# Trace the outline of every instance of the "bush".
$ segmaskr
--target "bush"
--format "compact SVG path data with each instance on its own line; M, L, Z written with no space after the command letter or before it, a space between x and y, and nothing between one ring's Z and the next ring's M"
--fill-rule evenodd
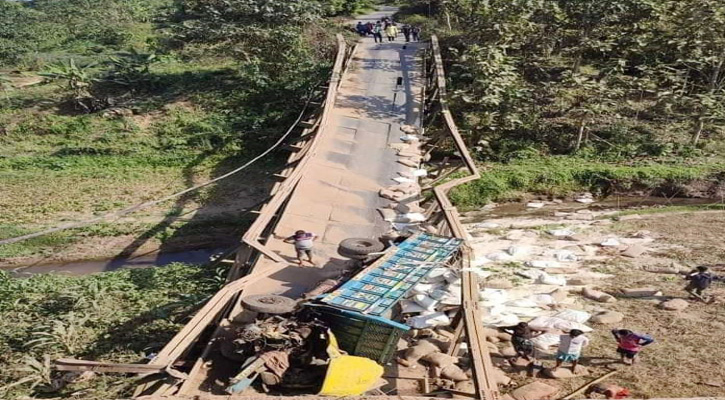
M48 274L36 275L26 279L13 279L5 272L0 270L0 350L0 367L4 371L0 376L0 398L9 399L32 396L70 397L72 393L84 388L84 384L64 386L53 385L52 381L59 377L47 370L45 361L63 357L80 357L121 362L138 362L165 344L183 324L188 315L198 307L206 297L217 291L227 271L182 264L173 264L165 267L142 269L129 269L79 277ZM116 384L106 387L103 376L94 379L93 399L129 397L135 379L113 377ZM22 380L26 381L16 386L5 386Z

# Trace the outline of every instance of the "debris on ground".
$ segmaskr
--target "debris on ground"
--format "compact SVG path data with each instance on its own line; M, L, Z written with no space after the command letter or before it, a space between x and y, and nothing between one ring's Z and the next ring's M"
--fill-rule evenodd
M689 304L686 300L680 299L672 299L663 302L659 305L663 309L673 311L681 311L687 308Z
M614 324L620 322L624 319L624 314L616 311L604 310L606 311L601 311L592 316L590 320L591 322L601 324Z
M559 391L559 389L555 387L539 381L535 381L531 383L520 387L512 391L510 394L515 400L545 400L554 398Z
M550 211L532 210L527 202L516 204L517 215L512 213L513 205L503 207L499 214L497 208L471 213L469 228L474 255L472 267L480 278L480 305L484 310L485 335L495 365L502 367L515 384L527 386L534 379L563 379L554 385L563 388L579 385L583 378L567 369L551 372L561 333L584 326L597 341L592 358L620 356L602 347L613 327L620 326L649 329L640 322L659 308L659 315L696 306L687 298L677 276L691 271L693 267L684 267L682 259L669 256L671 248L680 256L686 249L671 242L663 243L667 236L651 228L647 222L654 217L631 217L623 219L637 225L627 232L628 225L608 227L616 218L615 212L596 206L588 210L576 210L583 205L554 205ZM549 331L532 339L538 361L533 364L512 352L511 345L498 339L493 328L513 325L526 321L532 329L544 329ZM620 363L592 361L585 358L582 364L594 374L621 367ZM631 315L630 310L639 303L645 311L640 315ZM680 295L667 293L660 283L667 283L671 290L679 290ZM652 349L643 353L645 367ZM501 398L517 398L512 391ZM712 303L695 302L700 308ZM628 280L622 280L619 274L626 274ZM547 398L536 393L533 398ZM672 283L677 283L678 289L672 289Z
M581 365L577 365L577 366L573 372L571 368L547 368L543 369L543 376L553 379L567 379L577 377L586 376L590 374L589 370L585 367Z

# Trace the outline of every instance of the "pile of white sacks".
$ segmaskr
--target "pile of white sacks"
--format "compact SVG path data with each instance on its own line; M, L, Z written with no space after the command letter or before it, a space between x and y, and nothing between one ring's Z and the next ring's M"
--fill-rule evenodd
M422 134L421 129L411 125L404 125L400 128L403 134L400 138L401 142L390 145L396 152L398 158L397 162L407 167L391 178L391 185L380 189L379 193L380 197L391 201L387 206L378 209L384 220L391 223L391 237L400 234L408 234L423 231L433 232L433 229L425 224L427 218L424 214L424 209L420 207L421 195L421 188L419 180L426 177L428 173L426 169L420 167L425 158L423 147L427 140Z
M598 306L582 303L579 296L573 296L569 293L580 293L587 284L610 277L610 275L594 272L583 266L581 261L602 259L597 254L600 248L608 247L610 239L595 243L573 239L577 233L565 227L542 232L529 229L507 229L503 236L498 234L482 239L473 239L474 259L471 268L478 275L481 286L480 297L480 306L484 310L482 318L485 325L491 327L511 326L523 321L528 323L531 328L550 332L535 338L534 344L541 351L554 350L558 344L560 333L575 329L585 332L593 331L586 324L594 314L606 311ZM501 229L495 223L487 222L471 228L480 230Z
M588 312L567 307L574 304L574 299L569 297L567 291L559 287L548 284L534 284L502 289L483 287L480 292L480 304L484 311L483 320L485 325L492 327L514 325L522 321L528 321L532 328L552 332L537 337L534 343L541 350L547 350L558 345L559 333L576 328L589 333L592 329L585 324L592 315ZM407 317L406 323L414 329L419 329L449 326L454 316L461 308L461 280L459 272L451 268L440 267L432 270L430 274L410 291L407 298L400 302L402 313ZM491 274L474 267L482 277Z
M406 322L411 327L417 329L446 326L450 325L453 317L461 307L461 279L459 273L451 268L445 267L438 267L433 269L427 277L419 283L415 285L409 293L407 298L400 302L403 314L408 317Z

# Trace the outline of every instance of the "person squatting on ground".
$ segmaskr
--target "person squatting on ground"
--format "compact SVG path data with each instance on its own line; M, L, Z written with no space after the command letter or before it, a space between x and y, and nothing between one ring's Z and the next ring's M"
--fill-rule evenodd
M499 327L498 330L512 335L512 344L518 356L523 358L528 361L535 359L534 344L531 339L545 332L543 331L535 330L529 327L529 325L525 322L521 322L518 324L513 326L503 327Z
M603 383L599 383L590 386L584 393L583 395L590 399L590 395L594 393L604 395L606 399L622 399L626 398L630 396L630 391L626 388L622 387L612 384Z
M698 266L697 268L689 273L685 277L689 282L685 289L692 297L703 299L703 293L711 284L716 278L708 271L708 267L704 266Z
M397 36L399 32L398 28L395 23L390 23L385 29L386 34L389 42L390 42L394 41Z
M644 346L646 346L654 342L654 340L650 335L636 333L626 329L615 329L611 331L618 344L617 353L620 354L622 363L628 365L633 365L637 360L638 354Z
M307 255L309 263L315 266L312 256L312 250L314 246L314 242L318 236L313 233L302 230L297 230L295 234L283 240L286 243L293 243L295 247L298 265L303 265L303 256Z
M575 371L577 365L581 354L582 348L587 346L589 344L589 340L583 333L583 331L576 329L572 329L569 334L561 335L558 351L556 357L556 363L555 368L559 368L563 362L572 362L572 371Z
M383 34L383 27L381 22L377 20L377 22L373 28L372 32L375 43L382 43L383 41L382 32Z

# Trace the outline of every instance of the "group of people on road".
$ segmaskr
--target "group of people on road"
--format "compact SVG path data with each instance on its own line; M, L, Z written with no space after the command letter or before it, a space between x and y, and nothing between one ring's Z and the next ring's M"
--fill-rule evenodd
M365 37L371 34L376 43L383 43L383 35L387 36L387 41L391 42L395 41L399 34L402 32L406 42L416 41L420 41L421 27L405 24L400 27L388 17L386 17L381 20L376 21L375 23L371 22L364 23L360 20L356 25L355 30L360 36Z

